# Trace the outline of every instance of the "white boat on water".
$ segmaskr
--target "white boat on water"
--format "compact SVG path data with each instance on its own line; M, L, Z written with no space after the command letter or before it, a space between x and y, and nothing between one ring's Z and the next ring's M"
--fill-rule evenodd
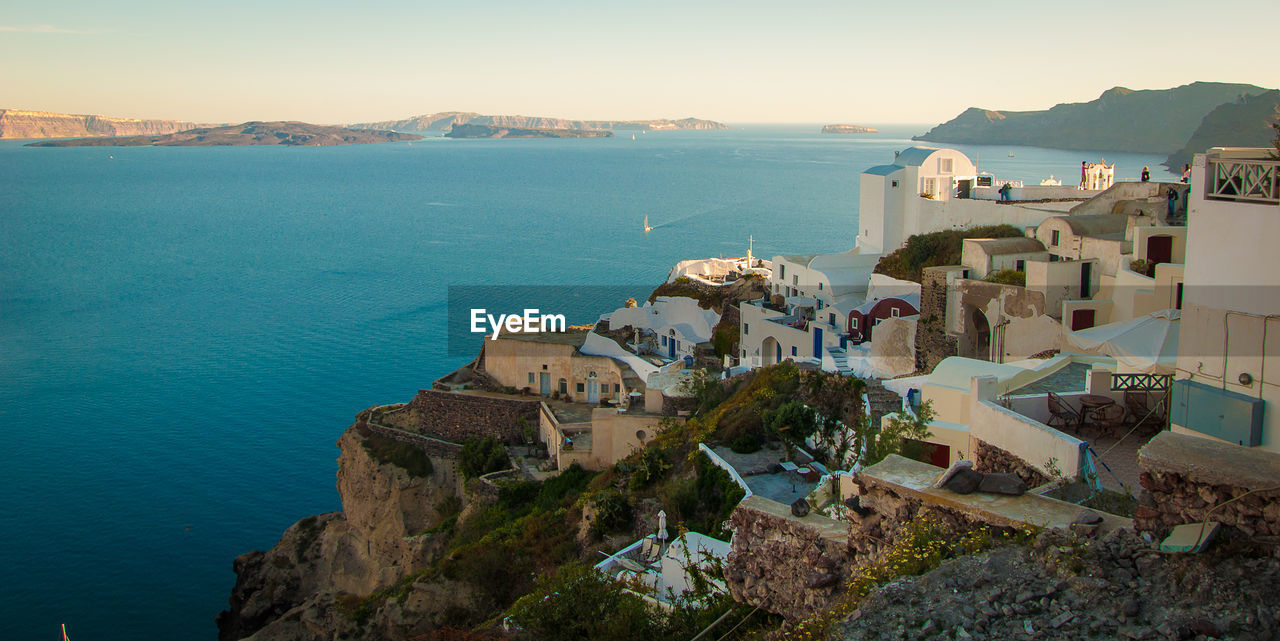
M647 233L652 230L652 228L649 224L647 214L644 218L643 228L645 233Z

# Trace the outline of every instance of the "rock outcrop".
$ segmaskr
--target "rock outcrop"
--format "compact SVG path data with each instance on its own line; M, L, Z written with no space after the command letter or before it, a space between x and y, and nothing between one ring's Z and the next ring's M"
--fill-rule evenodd
M29 139L107 136L162 135L203 126L197 123L172 120L153 120L118 118L94 115L80 115L9 109L0 109L0 139Z
M343 511L308 517L291 526L271 550L249 552L234 560L237 581L230 599L230 608L218 616L219 639L225 641L247 638L257 641L407 637L430 630L432 608L446 607L452 598L426 599L421 591L412 590L411 597L378 610L376 617L361 610L362 600L381 590L388 590L425 569L440 553L441 541L428 531L442 521L437 507L465 497L454 460L431 455L429 472L422 476L422 464L406 469L390 452L403 452L360 420L343 434L338 443L341 452L337 482Z
M1239 100L1221 105L1207 114L1182 148L1169 156L1164 163L1174 173L1180 172L1183 164L1190 164L1194 155L1218 146L1253 147L1271 147L1276 132L1269 126L1275 121L1280 104L1280 90L1273 90L1256 95L1246 96Z

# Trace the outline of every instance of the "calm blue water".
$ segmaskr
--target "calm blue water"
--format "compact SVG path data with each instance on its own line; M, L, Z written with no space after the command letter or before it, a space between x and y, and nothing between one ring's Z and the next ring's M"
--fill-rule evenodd
M55 639L62 621L77 639L217 638L213 621L234 583L230 562L245 550L269 548L287 526L303 516L337 509L334 442L359 410L376 403L403 401L467 359L445 357L443 328L446 286L503 283L632 285L645 292L680 258L742 254L752 234L759 254L847 250L855 237L858 171L886 161L923 127L891 128L876 136L822 136L810 127L743 126L728 132L676 132L601 140L425 140L420 143L320 148L23 148L19 142L0 142L0 485L0 639ZM1035 149L963 147L998 175L1037 181L1049 173L1073 178L1086 154ZM1109 154L1127 178L1160 159L1149 155ZM639 229L646 214L655 230L646 236Z

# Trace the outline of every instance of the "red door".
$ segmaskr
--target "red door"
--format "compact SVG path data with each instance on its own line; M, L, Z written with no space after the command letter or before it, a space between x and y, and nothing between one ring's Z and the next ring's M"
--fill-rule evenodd
M1078 309L1072 311L1071 324L1071 330L1084 330L1095 326L1095 310L1091 309Z

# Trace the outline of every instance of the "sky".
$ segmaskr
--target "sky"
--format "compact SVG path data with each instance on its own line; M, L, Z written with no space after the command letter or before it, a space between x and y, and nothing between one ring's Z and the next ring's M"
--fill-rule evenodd
M48 0L40 3L4 0L0 33L0 108L211 122L284 119L334 124L396 119L448 110L590 119L704 118L733 123L938 123L970 107L1023 111L1094 99L1107 88L1162 89L1202 80L1280 87L1280 66L1274 65L1274 0L1127 2L945 2L897 0L882 2L718 2L498 1L242 1L200 2Z

